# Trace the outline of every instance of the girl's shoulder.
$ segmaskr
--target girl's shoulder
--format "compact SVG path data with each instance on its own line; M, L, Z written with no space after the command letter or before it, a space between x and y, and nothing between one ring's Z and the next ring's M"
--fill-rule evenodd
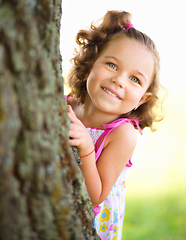
M122 147L123 148L122 146L130 146L131 149L134 149L136 145L137 141L137 132L134 126L135 124L131 121L129 120L128 122L126 119L121 123L123 124L120 124L111 131L107 138L105 142L105 146L106 146L111 143L115 142L117 145Z
M111 136L114 138L125 139L129 139L127 140L134 139L132 140L136 139L137 135L137 132L132 123L133 122L125 121L124 123L118 126L111 132Z

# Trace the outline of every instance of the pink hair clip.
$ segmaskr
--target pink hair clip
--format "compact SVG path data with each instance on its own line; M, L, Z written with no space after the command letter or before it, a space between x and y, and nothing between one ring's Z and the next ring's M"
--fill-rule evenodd
M127 30L131 28L133 28L133 24L132 23L126 22L127 26L124 28Z

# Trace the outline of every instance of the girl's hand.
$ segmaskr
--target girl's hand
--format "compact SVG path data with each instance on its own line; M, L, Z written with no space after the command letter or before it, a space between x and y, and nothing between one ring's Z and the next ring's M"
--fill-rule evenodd
M69 132L69 144L72 146L77 146L79 153L80 156L84 156L85 155L92 151L94 149L94 145L92 141L91 137L85 126L83 124L76 116L70 105L68 105L68 115L71 122Z

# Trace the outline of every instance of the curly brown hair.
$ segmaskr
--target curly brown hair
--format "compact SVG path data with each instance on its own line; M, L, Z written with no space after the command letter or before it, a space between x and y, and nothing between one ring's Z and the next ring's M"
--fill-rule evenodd
M127 12L123 11L108 11L103 18L101 23L97 27L96 24L91 24L90 29L86 30L80 30L77 34L76 41L79 46L79 50L75 52L75 56L72 60L73 62L73 66L69 74L68 82L71 89L71 96L77 98L79 103L83 104L84 102L87 91L86 88L86 80L89 74L94 63L110 41L121 36L130 38L135 40L143 44L149 49L153 56L154 62L154 72L151 83L147 91L152 93L152 96L150 100L140 106L135 110L133 110L125 114L121 115L121 117L126 117L132 119L137 119L141 128L150 127L152 130L152 123L155 121L159 121L153 109L158 99L157 95L159 88L159 77L160 61L159 54L153 41L145 34L139 31L132 27L127 30L126 29L131 22L131 14Z

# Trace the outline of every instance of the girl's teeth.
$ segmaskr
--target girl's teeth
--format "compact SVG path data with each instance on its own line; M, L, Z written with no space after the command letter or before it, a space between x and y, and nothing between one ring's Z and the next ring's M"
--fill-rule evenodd
M117 97L117 95L109 91L108 89L104 88L103 88L106 92L115 97Z

